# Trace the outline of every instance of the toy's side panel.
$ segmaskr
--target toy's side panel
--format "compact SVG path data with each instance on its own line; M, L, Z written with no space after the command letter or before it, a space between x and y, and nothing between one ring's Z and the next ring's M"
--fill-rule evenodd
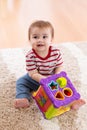
M52 104L44 114L46 119L50 119L56 116L58 116L70 110L70 107L68 106L64 107L64 106L59 107L61 108L55 108Z
M46 112L50 105L52 104L51 101L46 94L42 86L40 86L38 90L36 91L38 92L33 93L33 96L38 106L42 112Z

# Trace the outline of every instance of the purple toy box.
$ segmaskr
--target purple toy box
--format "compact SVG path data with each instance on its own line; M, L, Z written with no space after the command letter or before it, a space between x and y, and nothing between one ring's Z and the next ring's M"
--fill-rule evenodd
M74 86L68 77L66 73L66 72L63 71L58 74L53 75L48 77L49 78L41 79L40 84L41 84L39 88L36 92L33 93L33 96L38 106L45 117L45 118L50 119L51 119L51 118L64 113L65 112L70 110L70 106L74 101L79 99L80 97L80 95L76 90Z

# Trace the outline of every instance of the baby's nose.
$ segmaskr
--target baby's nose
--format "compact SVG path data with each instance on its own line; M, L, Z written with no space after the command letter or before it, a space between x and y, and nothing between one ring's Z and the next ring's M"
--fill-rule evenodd
M39 37L38 42L42 42L43 40L43 38L40 38Z

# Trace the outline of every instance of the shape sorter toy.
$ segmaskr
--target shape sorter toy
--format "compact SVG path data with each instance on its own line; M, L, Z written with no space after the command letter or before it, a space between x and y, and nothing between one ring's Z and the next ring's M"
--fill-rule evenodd
M54 117L64 113L65 112L70 110L70 105L73 104L74 101L79 99L80 97L80 95L76 90L74 86L68 77L66 72L63 71L58 74L53 75L48 77L44 79L41 79L40 84L40 86L37 91L33 93L33 97L35 100L39 108L43 114L46 119L50 119Z

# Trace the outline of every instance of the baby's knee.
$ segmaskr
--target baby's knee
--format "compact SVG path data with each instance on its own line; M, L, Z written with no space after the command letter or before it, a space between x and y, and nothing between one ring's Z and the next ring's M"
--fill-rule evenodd
M16 86L17 86L23 83L24 82L22 77L20 78L16 81Z

